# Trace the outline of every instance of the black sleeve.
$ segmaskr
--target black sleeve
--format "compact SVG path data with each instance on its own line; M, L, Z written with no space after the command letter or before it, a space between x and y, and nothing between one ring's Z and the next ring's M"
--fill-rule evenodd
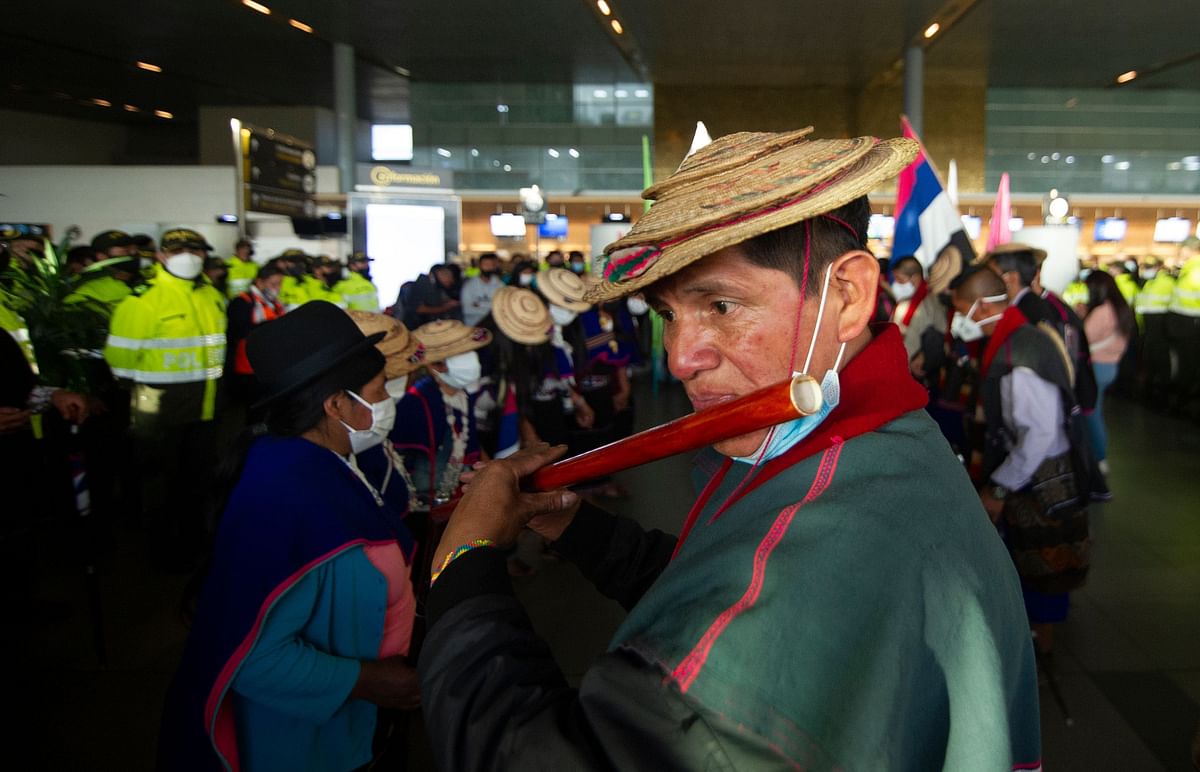
M229 304L227 312L227 326L226 335L228 348L235 348L237 342L247 337L253 329L251 304L240 297L234 298Z
M448 567L431 590L428 601L430 628L418 662L425 722L439 770L625 770L773 769L786 767L780 756L765 741L685 698L665 677L663 670L623 648L603 655L585 676L579 690L570 688L544 642L536 636L519 602L513 596L502 552L482 547L462 555Z
M604 595L618 602L627 610L635 605L667 566L676 545L677 538L658 530L646 531L634 520L613 515L585 502L553 548L575 564L589 581Z

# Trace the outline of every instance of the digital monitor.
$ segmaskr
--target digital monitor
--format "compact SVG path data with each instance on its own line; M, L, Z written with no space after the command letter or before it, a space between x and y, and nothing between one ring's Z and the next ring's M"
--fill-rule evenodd
M967 215L963 215L961 218L965 231L970 239L975 240L981 238L982 220L981 216Z
M337 236L346 235L348 231L347 226L347 220L343 214L335 212L324 215L321 219L321 227L323 235L330 235Z
M322 236L322 222L320 218L292 217L291 219L294 234L301 238L318 238Z
M868 239L888 239L893 237L894 233L895 219L893 216L880 214L871 214L869 221L867 235Z
M1126 234L1127 228L1127 220L1123 218L1110 217L1106 218L1101 218L1096 221L1094 228L1094 241L1111 242L1117 242L1123 240Z
M378 161L411 161L413 157L413 137L412 126L408 124L376 124L371 126L371 145L372 159Z
M1163 243L1180 243L1188 237L1191 231L1191 221L1185 218L1177 217L1158 219L1155 225L1153 241Z
M569 221L566 216L551 214L547 214L546 219L543 223L539 225L538 234L540 238L559 239L567 238Z
M491 231L494 236L504 238L524 238L526 234L526 223L521 215L506 213L491 215L490 220Z
M1018 217L1013 217L1009 219L1009 228L1010 232L1014 232L1022 230L1024 227L1024 218Z

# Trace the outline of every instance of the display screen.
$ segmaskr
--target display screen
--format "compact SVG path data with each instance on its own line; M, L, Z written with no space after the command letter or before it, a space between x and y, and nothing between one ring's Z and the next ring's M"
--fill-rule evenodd
M522 216L510 213L491 215L490 220L490 225L493 236L511 238L523 238L526 234L526 224Z
M1155 225L1153 241L1167 243L1180 243L1188 237L1191 231L1191 221L1185 218L1173 217L1158 220Z
M563 239L567 237L569 221L566 216L551 214L547 214L546 219L543 223L539 225L538 233L539 237L544 238Z
M1127 229L1127 219L1111 217L1098 219L1095 224L1094 231L1094 241L1100 241L1113 242L1120 241L1125 237Z
M880 214L871 214L868 226L868 239L888 239L893 237L894 233L895 219L893 216Z
M963 215L961 218L965 231L970 239L975 240L980 238L982 226L982 217L971 215Z
M1010 232L1015 232L1023 229L1025 223L1024 218L1018 217L1012 217L1009 221L1009 228Z
M445 260L445 211L439 206L368 204L366 208L366 252L374 259L370 270L383 308L395 301L401 284L414 279Z
M407 124L376 124L371 126L371 141L372 159L379 161L411 161L413 157L413 139L412 126Z

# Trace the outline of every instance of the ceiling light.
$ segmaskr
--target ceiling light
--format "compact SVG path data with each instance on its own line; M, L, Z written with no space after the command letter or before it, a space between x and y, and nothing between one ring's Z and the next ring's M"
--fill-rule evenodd
M570 148L567 153L572 157L576 159L580 157L580 152L574 148Z
M149 72L158 73L162 73L162 67L147 62L137 61L136 65L138 68Z
M1070 164L1074 164L1076 159L1073 155L1069 155L1065 157L1065 163Z
M560 153L557 149L553 148L549 148L547 151L548 155L553 158L560 158Z
M1106 164L1110 164L1114 162L1115 156L1109 154L1101 155L1101 163Z
M1066 217L1070 210L1069 203L1064 197L1055 197L1048 203L1048 212L1052 217L1060 219Z
M511 172L513 167L509 164L505 164L502 169L506 172Z
M394 69L396 73L404 77L410 77L411 73L409 69L399 66L395 66Z
M1185 161L1182 165L1184 170L1195 172L1196 171L1200 171L1200 163L1191 163Z
M269 7L253 0L242 0L243 5L250 9L265 15L270 15L271 11Z
M436 153L440 156L447 158L452 157L452 153L449 149L441 147L436 148Z
M157 117L169 120L174 118L173 113L167 111L161 110L155 110L153 114Z
M608 3L604 0L597 0L597 7L601 13L605 16L609 16L611 13L611 9Z
M1031 152L1026 155L1028 161L1033 161L1037 160L1037 155L1038 154Z
M1056 152L1051 154L1051 160L1056 161L1060 160L1061 156L1060 153Z
M614 95L618 98L624 98L628 97L628 92L623 89L619 89L614 92Z
M1137 70L1130 70L1118 76L1116 80L1119 84L1127 83L1135 79L1138 75Z
M509 106L506 104L497 104L496 109L498 113L509 113Z
M649 90L645 89L636 89L634 92L634 96L638 98L645 98L649 97Z
M600 89L596 89L593 93L594 98L601 99L605 99L608 95L606 90Z
M1114 164L1114 169L1122 171L1129 170L1132 164L1128 161L1121 161Z
M480 154L478 149L473 147L470 151L470 155L473 157L478 157Z
M1177 171L1182 169L1182 164L1178 162L1173 162L1166 165L1166 169L1170 171Z
M1040 163L1045 164L1049 163L1049 156L1043 155L1040 159Z
M123 109L128 112L135 113L140 112L140 108L130 104L124 104Z
M289 19L288 22L290 26L303 32L310 34L314 34L314 28L311 26L295 19Z
M1065 107L1069 109L1076 107L1079 103L1079 99L1076 97L1072 97L1067 100L1064 104Z
M1190 165L1200 164L1200 156L1192 155L1181 158L1181 163Z
M492 165L493 163L493 167L498 168L500 168L501 164L499 160L493 160Z
M617 35L623 34L623 27L621 23L617 20L613 18L610 23L613 30Z
M934 22L925 29L923 34L926 39L930 39L936 35L940 30L940 23Z
M107 100L98 98L94 98L89 101L93 104L100 107L108 108L112 106L111 102Z

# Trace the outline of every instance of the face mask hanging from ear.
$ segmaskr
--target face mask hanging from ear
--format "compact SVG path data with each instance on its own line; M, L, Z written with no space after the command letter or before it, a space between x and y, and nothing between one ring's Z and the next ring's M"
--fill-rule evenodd
M950 329L951 334L960 341L968 343L976 341L984 337L983 326L1000 319L1004 314L997 314L982 320L977 321L973 319L973 315L981 302L996 303L1006 301L1008 295L997 295L984 297L976 300L965 315L956 311L951 322Z
M826 372L819 386L821 395L816 412L773 427L756 452L746 457L733 457L735 461L751 464L762 464L779 456L811 434L840 403L840 386L839 371L846 345L843 341L833 367ZM816 389L816 381L808 374L822 322L833 267L832 263L826 272L818 309L817 319L804 365L802 370L793 372L793 376L804 375Z

